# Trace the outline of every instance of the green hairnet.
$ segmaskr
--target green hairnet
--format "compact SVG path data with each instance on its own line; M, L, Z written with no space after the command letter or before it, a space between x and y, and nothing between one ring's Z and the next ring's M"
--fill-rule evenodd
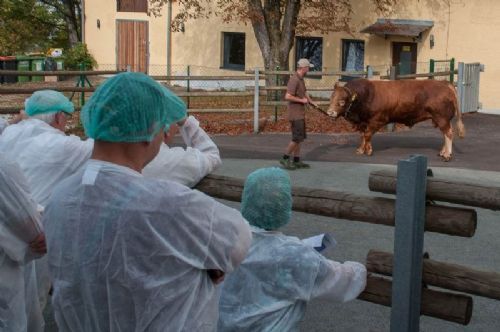
M28 116L32 116L40 114L44 114L58 112L63 111L61 112L72 113L74 110L74 106L72 102L66 97L62 93L52 90L40 90L32 94L25 102L25 111Z
M97 140L112 142L138 142L151 141L159 132L173 123L177 122L186 117L186 107L183 101L169 90L145 74L128 72L119 74L107 80L100 86L96 90L82 110L81 119L86 135Z
M271 168L262 168L251 173L246 179L242 196L242 200L241 213L251 225L268 230L273 230L285 225L290 221L292 205L291 186L289 174L276 166Z

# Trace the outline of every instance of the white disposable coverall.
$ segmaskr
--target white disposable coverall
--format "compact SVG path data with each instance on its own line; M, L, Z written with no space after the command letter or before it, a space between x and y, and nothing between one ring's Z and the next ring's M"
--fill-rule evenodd
M26 181L17 164L8 160L0 154L0 331L43 331L44 323L37 295L37 286L33 259L37 257L30 249L28 244L41 233L40 216L36 209L36 204L31 197Z
M208 276L206 269L217 269L229 273L243 260L251 242L251 231L246 221L237 210L228 207L199 192L173 182L146 178L131 169L102 161L91 160L82 170L62 182L55 188L43 218L47 238L50 273L53 279L53 306L60 331L213 331L218 323L216 287Z
M0 133L1 135L3 131L8 125L8 121L1 117L0 118Z
M80 169L91 156L93 147L93 140L89 139L84 141L75 135L67 136L61 131L40 120L31 118L14 125L8 126L0 137L0 153L18 163L26 177L35 201L42 206L46 205L55 185ZM206 133L199 126L199 122L191 115L180 129L183 138L188 147L186 150L180 147L170 148L163 143L159 154L143 171L146 177L176 181L187 186L193 186L220 165L221 161L218 148ZM36 261L39 296L42 308L45 306L50 285L50 280L46 258L44 257Z
M220 302L220 315L218 331L297 331L299 323L305 312L307 302L314 298L320 298L338 302L345 302L356 298L364 289L366 285L366 267L358 262L346 262L342 264L328 259L323 256L311 247L304 244L298 238L287 236L277 232L266 231L252 226L253 239L251 247L247 256L241 265L230 275L225 278L222 287Z

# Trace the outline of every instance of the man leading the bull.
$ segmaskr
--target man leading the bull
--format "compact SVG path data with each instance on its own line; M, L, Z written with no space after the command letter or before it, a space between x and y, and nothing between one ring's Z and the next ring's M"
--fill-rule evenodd
M286 169L291 170L302 168L310 168L310 165L305 163L300 160L300 144L306 139L305 110L305 106L309 103L317 107L308 94L304 82L304 78L310 68L314 68L314 65L310 63L308 59L302 58L297 62L297 70L295 74L291 76L288 82L285 98L288 102L287 108L288 110L288 119L290 122L292 135L292 139L288 145L285 153L279 163Z

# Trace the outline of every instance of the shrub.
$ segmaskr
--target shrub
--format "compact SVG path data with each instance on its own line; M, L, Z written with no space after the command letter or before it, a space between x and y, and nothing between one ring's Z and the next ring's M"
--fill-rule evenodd
M86 44L82 43L77 43L77 44L65 52L64 56L65 58L64 62L65 66L65 69L74 70L80 70L80 64L84 64L84 70L91 70L97 68L97 63L93 56L89 52Z

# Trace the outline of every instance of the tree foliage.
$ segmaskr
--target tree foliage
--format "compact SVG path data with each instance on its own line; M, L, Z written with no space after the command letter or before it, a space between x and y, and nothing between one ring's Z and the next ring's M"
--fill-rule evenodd
M79 41L80 33L81 0L0 0L0 55L22 54L28 52L42 52L51 47L61 47L67 49L72 45Z

